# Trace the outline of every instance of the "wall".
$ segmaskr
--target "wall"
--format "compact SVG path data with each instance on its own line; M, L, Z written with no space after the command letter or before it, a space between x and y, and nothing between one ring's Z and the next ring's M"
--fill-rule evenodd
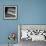
M11 32L16 32L16 34L18 34L17 25L19 21L19 17L18 20L4 20L3 17L4 13L3 15L3 9L4 11L3 6L6 5L18 5L19 3L19 1L15 0L17 1L13 0L15 1L11 0L0 0L0 44L7 44L9 42L8 38L8 34ZM18 37L15 42L18 43L18 39L17 41ZM18 8L19 8L19 7L18 6Z
M21 19L20 17L20 23L24 24L22 23L27 24L46 24L46 0L23 0L21 6L21 17L20 15Z

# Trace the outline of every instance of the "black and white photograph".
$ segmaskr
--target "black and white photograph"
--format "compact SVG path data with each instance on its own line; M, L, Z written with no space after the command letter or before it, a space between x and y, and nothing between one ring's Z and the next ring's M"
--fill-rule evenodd
M17 19L17 6L13 5L15 6L10 5L8 6L4 6L4 19Z
M42 45L44 44L42 43L46 43L46 25L37 25L25 24L22 24L18 25L18 33L19 35L18 36L20 44L20 46L29 46L33 45L33 46L38 44L39 45L43 44Z

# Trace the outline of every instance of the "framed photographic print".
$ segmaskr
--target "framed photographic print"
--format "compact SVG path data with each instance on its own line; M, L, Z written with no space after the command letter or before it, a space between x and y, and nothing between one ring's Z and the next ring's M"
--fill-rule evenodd
M22 24L18 25L18 35L19 33L18 38L20 39L19 42L23 40L27 40L26 41L28 40L35 41L46 41L46 25L41 25L37 24L39 25L35 24L36 25L32 24L33 25L29 24Z
M13 5L5 5L4 8L4 19L17 19L17 6Z

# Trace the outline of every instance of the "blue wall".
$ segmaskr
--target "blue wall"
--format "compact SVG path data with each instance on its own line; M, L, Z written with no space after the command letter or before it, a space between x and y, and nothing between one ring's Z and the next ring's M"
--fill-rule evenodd
M0 45L1 43L5 44L6 43L7 44L8 43L8 39L7 38L9 33L12 32L16 32L17 33L18 32L17 27L18 24L46 24L46 0L0 0ZM18 19L16 20L4 20L3 17L3 5L17 5L18 9ZM17 44L17 39L16 42Z
M46 24L46 0L23 0L22 4L21 5L21 17L20 15L21 19L20 17L20 22L26 24Z

